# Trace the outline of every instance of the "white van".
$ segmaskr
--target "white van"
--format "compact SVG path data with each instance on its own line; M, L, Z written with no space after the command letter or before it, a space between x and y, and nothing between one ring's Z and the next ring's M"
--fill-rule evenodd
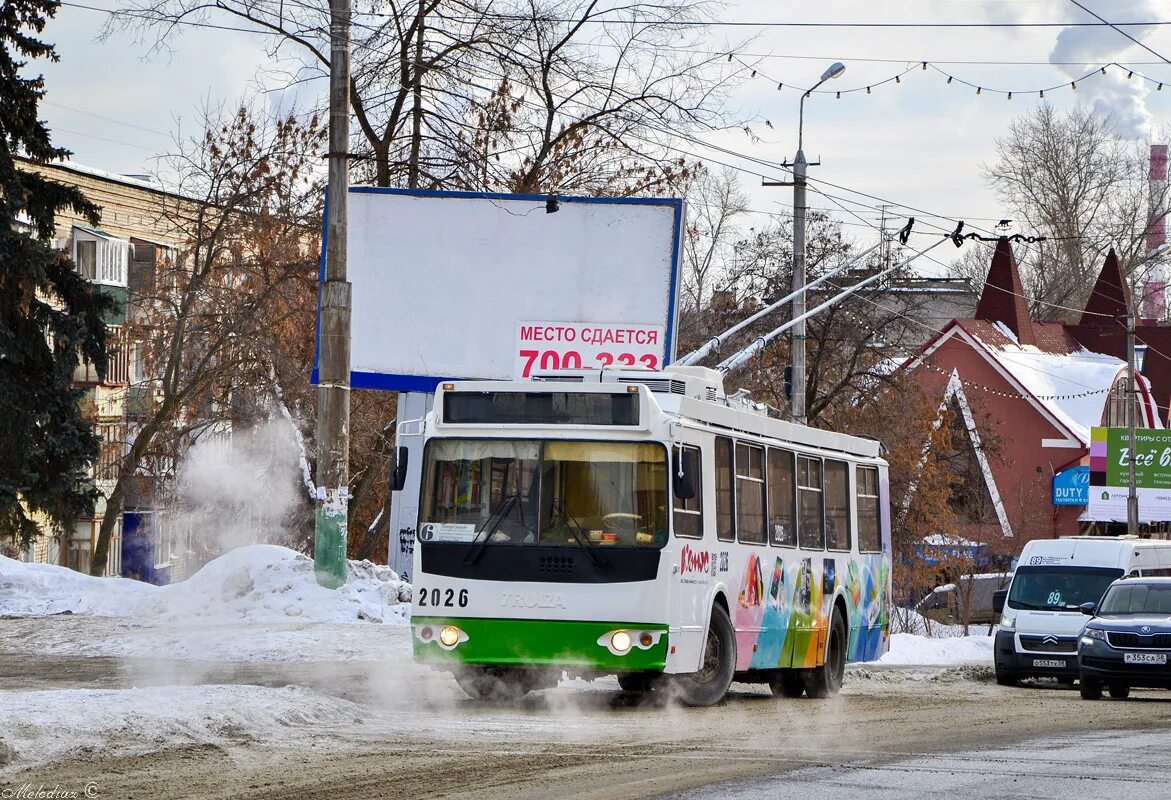
M1078 675L1077 638L1087 618L1079 609L1082 603L1097 603L1110 583L1123 576L1171 575L1171 541L1141 540L1136 537L1075 537L1033 541L1025 545L1008 589L997 593L994 603L1003 612L995 640L994 659L997 682L1003 685L1012 685L1026 677L1054 677L1071 683Z

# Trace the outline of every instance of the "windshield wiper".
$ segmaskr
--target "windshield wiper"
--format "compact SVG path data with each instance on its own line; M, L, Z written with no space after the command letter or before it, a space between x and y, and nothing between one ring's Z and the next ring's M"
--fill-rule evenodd
M1045 606L1038 606L1018 600L1014 600L1010 598L1008 602L1009 606L1018 610L1053 610L1057 607Z
M522 499L518 492L505 497L495 513L490 516L484 527L473 541L476 546L465 558L463 562L465 566L476 564L481 557L492 535L505 518L510 515L512 511ZM523 509L522 507L521 520L523 526Z
M573 535L579 546L583 548L596 569L608 569L610 565L607 559L600 555L594 545L588 541L588 537L584 536L581 527L570 520L564 509L563 503L553 508L550 520L550 527L555 519L560 518Z

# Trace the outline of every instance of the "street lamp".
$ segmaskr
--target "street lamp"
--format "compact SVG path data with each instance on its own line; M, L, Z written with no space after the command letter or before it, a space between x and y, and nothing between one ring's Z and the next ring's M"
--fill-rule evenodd
M793 319L800 319L806 313L805 285L805 230L807 162L803 150L803 109L805 100L820 86L827 81L838 77L846 70L845 65L836 61L824 71L816 84L802 94L799 105L798 147L793 165L794 184L793 209L794 224L793 233L793 266L792 289L796 296L793 302ZM792 368L792 415L795 423L806 424L806 385L805 354L806 322L802 319L792 329L790 344Z
M1127 318L1127 404L1126 411L1129 447L1127 512L1128 534L1137 535L1139 526L1135 456L1136 452L1136 435L1137 399L1136 374L1141 368L1136 352L1135 329L1136 323L1133 292L1128 292L1129 304ZM1142 263L1155 259L1168 249L1168 243L1163 243L1148 252ZM1146 346L1142 345L1142 350L1145 361Z

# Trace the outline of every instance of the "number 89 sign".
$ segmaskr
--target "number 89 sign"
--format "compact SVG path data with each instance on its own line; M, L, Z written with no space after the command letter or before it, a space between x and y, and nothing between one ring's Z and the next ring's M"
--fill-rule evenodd
M542 322L522 322L517 325L517 342L514 374L520 378L529 378L533 373L581 369L660 369L664 348L664 327L656 325Z

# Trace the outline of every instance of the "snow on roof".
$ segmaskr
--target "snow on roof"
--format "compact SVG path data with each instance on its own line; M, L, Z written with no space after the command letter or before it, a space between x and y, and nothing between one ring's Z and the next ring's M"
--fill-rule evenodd
M1091 427L1100 425L1110 389L1126 366L1125 362L1114 357L1085 350L1067 354L1049 353L1031 347L1006 346L988 348L991 355L1011 377L1036 399L1083 443L1088 445Z

